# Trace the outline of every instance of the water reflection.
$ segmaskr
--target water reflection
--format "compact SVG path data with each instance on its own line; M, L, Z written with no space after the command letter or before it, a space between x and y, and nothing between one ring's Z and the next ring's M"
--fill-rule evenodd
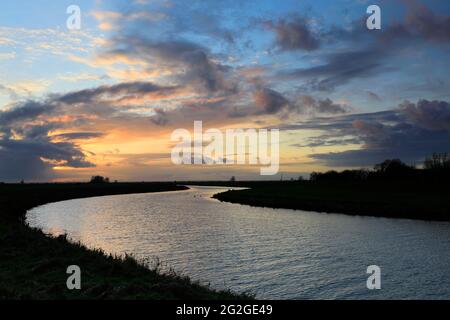
M27 221L31 225L53 234L67 233L71 238L92 247L100 248L110 253L132 253L139 258L151 258L156 256L178 271L219 288L228 287L238 291L252 291L260 298L290 299L377 298L450 298L450 278L447 271L450 261L450 224L446 223L349 216L253 207L224 203L211 199L211 195L228 189L196 187L188 191L152 194L126 195L74 200L46 205L33 210L28 214ZM372 264L380 265L382 272L382 290L370 291L366 289L366 267Z

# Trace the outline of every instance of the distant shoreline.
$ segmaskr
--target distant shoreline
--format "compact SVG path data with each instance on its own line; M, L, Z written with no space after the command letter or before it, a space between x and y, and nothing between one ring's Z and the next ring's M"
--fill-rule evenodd
M251 299L249 295L234 293L228 290L219 291L174 273L167 274L161 273L158 265L147 265L128 256L122 257L107 255L100 250L91 250L81 244L69 242L65 236L55 238L45 235L42 231L30 228L24 223L26 212L35 207L49 203L82 198L116 195L188 190L190 188L172 183L124 183L90 184L72 183L74 184L0 184L0 300L106 299L138 299L161 300L195 299L200 300L231 299ZM67 277L66 270L69 265L79 265L82 271L82 290L69 291L66 286Z
M378 185L336 183L332 184L316 184L308 182L282 182L278 183L272 183L265 185L261 183L244 183L240 185L252 187L251 189L243 190L231 190L213 195L213 198L225 202L261 207L265 207L277 209L288 209L363 216L408 219L431 221L450 221L450 199L445 194L445 190L425 190L421 188L415 191L402 185L393 185L388 188L380 189Z

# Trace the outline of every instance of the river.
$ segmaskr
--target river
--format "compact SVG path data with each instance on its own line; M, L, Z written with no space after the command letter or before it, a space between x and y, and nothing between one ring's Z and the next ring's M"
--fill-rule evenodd
M70 239L81 242L91 248L100 248L109 253L121 254L130 253L139 259L152 260L157 256L164 266L218 288L228 288L240 292L250 292L263 299L450 299L450 223L353 216L279 209L261 208L219 202L210 196L229 189L219 187L192 187L187 191L112 196L73 200L49 204L32 209L27 213L27 223L53 235L67 234ZM369 276L366 272L369 265L378 265L381 270L381 290L367 290L366 281Z

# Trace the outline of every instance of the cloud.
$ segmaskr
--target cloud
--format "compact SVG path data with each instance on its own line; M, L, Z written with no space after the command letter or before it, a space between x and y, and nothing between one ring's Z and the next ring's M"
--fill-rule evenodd
M12 60L16 58L16 53L14 52L7 52L5 53L0 53L0 60Z
M392 37L393 36L402 37L408 39L420 39L437 43L450 43L450 17L445 15L439 15L434 13L425 5L415 3L415 1L407 1L407 11L405 19L402 23L396 23L389 27L386 36Z
M0 112L0 127L13 124L14 122L24 120L31 119L43 114L49 112L54 109L54 105L36 102L34 101L27 101L21 105L12 109Z
M420 100L415 104L408 101L402 103L399 107L401 111L407 118L409 120L421 127L431 130L445 130L450 131L450 106L449 102L445 101L436 101Z
M286 51L301 50L312 51L318 49L320 46L320 41L312 31L306 19L301 17L296 17L288 20L282 19L275 22L271 21L267 21L263 24L276 34L276 44L281 50Z
M150 66L169 70L172 78L176 80L179 85L188 86L211 93L224 92L236 92L236 87L233 83L226 80L226 75L230 68L213 60L208 49L192 42L179 40L154 41L134 36L128 36L124 38L116 38L111 49L104 54L110 58L117 55L121 56L125 56L132 60L136 59L144 61ZM114 48L116 46L120 48Z
M47 137L42 137L28 138L17 140L6 139L4 138L0 139L0 176L3 181L16 181L24 179L27 180L40 181L54 178L56 175L52 169L56 164L63 167L82 168L94 167L94 164L86 161L84 153L76 147L73 143L65 142L56 143L49 141Z
M10 48L15 51L7 53L3 58L13 59L17 59L25 53L27 60L37 58L45 55L66 56L76 53L85 53L97 47L103 38L95 36L90 30L82 30L75 33L73 32L69 33L63 28L53 28L37 29L16 27L10 27L0 26L0 44L6 48Z
M45 180L54 178L54 173L52 170L52 166L42 161L39 157L25 149L21 148L11 148L7 149L0 143L0 181L5 182L17 182L21 180Z
M63 140L70 140L68 141L75 140L83 140L97 138L104 136L104 133L100 132L70 132L72 133L68 133L60 134L52 136L52 138L57 138Z
M234 46L235 38L238 30L242 32L242 28L237 28L226 23L231 14L229 9L235 6L232 2L200 2L193 5L184 1L148 1L141 3L133 2L121 3L119 9L115 11L95 11L92 15L98 20L100 29L108 31L117 31L121 34L138 32L147 36L150 34L152 29L158 29L160 33L170 37L188 34L194 34L210 41L221 41ZM240 13L246 3L239 3L236 10Z
M314 97L310 95L301 95L288 98L275 90L264 88L253 93L254 102L257 110L254 114L266 114L270 115L277 114L284 118L289 114L315 115L316 114L342 114L347 113L351 110L348 106L336 103L328 98L322 99ZM238 110L235 110L235 117L239 115ZM250 113L244 113L240 116L248 116Z
M327 114L341 114L348 113L349 109L347 106L335 103L329 98L323 99L317 99L309 95L301 95L297 101L297 107L304 112L318 113Z
M4 85L0 84L0 91L6 92L10 96L11 100L16 100L20 98L29 97L33 95L41 92L45 90L49 86L50 82L46 80L42 79L37 79L35 80L28 80L15 82Z
M210 12L206 13L208 11L196 11L191 13L190 19L186 19L184 18L173 21L176 29L180 33L188 31L193 32L199 34L204 34L211 38L215 40L224 41L229 44L235 44L235 38L236 36L234 31L221 25L224 20L223 16Z
M260 110L259 113L266 114L275 114L289 107L289 103L287 99L282 95L276 91L266 88L253 92L253 96L255 104Z
M66 73L66 74L58 76L58 79L70 82L89 81L93 81L108 80L110 76L106 75L99 75L91 73Z
M310 155L313 159L321 161L327 165L343 167L352 166L369 166L388 158L400 158L405 161L416 163L423 161L425 157L434 152L450 152L450 104L445 101L436 101L420 100L416 103L404 102L397 109L381 113L360 115L356 119L354 115L343 116L341 120L331 124L323 124L313 125L309 127L329 131L324 135L313 138L313 143L317 146L325 145L329 145L330 134L360 141L361 149L339 152L314 154Z
M377 49L371 48L370 49L356 50L324 55L325 63L320 65L307 68L300 68L292 70L287 70L279 72L277 77L281 80L287 80L304 79L308 80L308 85L312 90L325 91L332 91L337 87L347 83L356 78L362 78L372 76L386 71L386 68L382 68L382 61L386 58L386 54L384 54Z
M78 168L94 167L93 163L87 161L84 153L72 140L88 138L84 133L59 135L59 142L52 140L56 137L50 136L51 132L64 126L64 122L47 120L60 107L56 101L48 99L42 102L30 101L19 103L9 110L0 111L0 179L8 181L17 181L21 179L32 180L47 180L55 177L55 172L51 169L56 165L63 167Z
M164 110L160 109L155 109L155 116L152 117L151 120L153 123L159 126L164 126L168 124L169 122L168 115Z
M16 100L18 98L18 94L11 88L7 86L1 85L0 83L0 92L3 92L7 94L11 100Z
M192 97L183 99L180 105L170 109L160 107L159 99L172 97L182 89L176 86L159 86L149 82L133 82L111 85L104 85L88 89L61 94L51 94L39 101L31 100L17 103L7 110L0 111L0 164L4 167L0 172L0 180L17 181L21 179L42 181L57 178L59 173L52 169L56 167L75 168L90 168L96 166L90 159L102 157L82 148L83 140L103 138L111 132L116 144L125 143L139 135L140 140L151 135L157 137L163 132L170 132L171 128L166 127L169 123L173 126L190 127L194 120L202 120L212 126L239 121L227 117L229 107L227 98L216 97L197 100ZM124 107L124 101L130 102ZM124 139L121 143L118 139Z
M309 67L293 68L278 71L274 79L282 81L294 81L301 80L305 82L300 86L306 91L331 91L354 80L373 77L383 73L397 71L396 67L389 66L389 61L407 51L417 52L422 48L428 50L430 43L440 49L446 49L442 46L450 43L450 17L447 15L435 13L426 6L417 4L413 1L406 1L406 13L402 19L383 24L383 29L379 32L367 32L365 20L360 18L352 22L350 27L333 26L313 34L304 19L291 20L268 24L277 34L277 46L284 50L301 50L311 51L324 48L335 48L335 53L328 54L329 50L320 50L317 56L306 55L305 58L314 58L314 65ZM378 100L376 96L370 95L374 101Z
M159 86L149 82L132 82L128 83L122 83L114 85L105 85L90 89L81 90L63 95L57 98L56 100L67 104L88 103L104 101L114 102L118 102L137 97L143 97L147 98L152 97L156 100L159 99L171 97L179 88L174 86L167 87Z
M332 135L321 135L323 136L310 138L308 142L306 143L299 143L293 144L290 146L301 148L306 147L315 148L313 147L333 146L337 146L350 145L359 144L362 142L357 138L336 138L336 136Z
M223 6L218 3L210 4L206 2L193 7L181 1L167 6L161 3L152 2L142 3L132 3L122 4L119 11L99 11L92 13L101 23L105 23L103 28L115 30L111 39L105 43L104 49L92 62L78 57L71 58L93 66L111 66L116 65L120 62L128 66L134 65L139 67L142 73L151 75L152 80L156 80L160 83L169 83L190 88L200 94L219 94L236 92L238 83L237 78L229 79L232 70L229 66L220 62L226 53L214 54L208 49L207 44L216 44L218 39L229 44L234 44L234 35L232 31L222 25L224 11L217 9ZM124 73L120 68L113 70L109 70L108 75ZM230 5L222 5L226 8ZM197 41L200 36L201 42Z
M90 14L98 21L99 25L98 26L100 30L107 31L118 30L122 28L124 23L128 23L141 20L139 21L155 22L160 21L166 18L165 14L158 12L145 11L133 12L129 12L125 13L113 11L95 11Z
M330 98L318 99L309 95L301 95L298 97L287 98L281 93L269 88L262 88L253 92L253 100L256 108L255 115L278 115L284 118L289 114L342 114L350 112L347 106L333 102ZM232 116L237 117L241 116L242 117L249 115L248 109L247 112L241 110L233 110Z
M85 79L96 81L117 79L117 83L47 96L40 100L21 102L0 112L1 162L10 161L0 176L33 178L54 176L53 166L87 168L104 155L112 142L123 150L144 151L146 138L158 140L173 128L181 127L190 128L194 120L204 120L205 126L218 127L241 124L275 125L282 120L285 128L323 130L324 134L295 145L311 147L360 145L360 149L330 154L315 154L311 156L327 164L373 164L375 158L398 155L417 160L426 151L448 146L448 103L444 101L430 101L406 102L396 109L383 112L350 115L350 106L332 100L324 94L310 91L333 91L341 86L390 71L391 58L429 53L439 59L440 54L434 46L445 50L448 42L448 16L410 5L404 18L385 26L381 32L367 32L361 19L351 28L325 31L329 22L320 25L314 20L302 17L254 18L255 12L244 12L245 1L236 5L229 2L192 4L181 2L138 1L131 5L122 3L119 11L94 12L102 29L110 31L111 38L107 40L82 32L73 35L55 30L22 30L0 27L0 42L8 46L8 51L16 50L21 58L23 48L33 53L33 57L54 53L89 66L105 70L84 69L73 81ZM435 93L424 89L398 90L401 98L423 96L444 99L445 81ZM13 87L10 83L0 89L9 96L40 92L27 82ZM366 88L374 88L375 92L358 89L365 99L380 102L380 92L384 99L393 99L391 93L378 90L375 83L370 83ZM427 60L422 58L405 70L400 63L398 72L392 80L403 79ZM315 117L300 124L288 124L293 119L303 119L311 116ZM255 18L259 22L264 19L265 31L254 27ZM417 86L424 82L425 75L418 74ZM438 77L445 79L444 67ZM355 93L346 90L351 100ZM96 74L106 74L111 77L107 79ZM35 174L27 173L28 168L33 168Z
M373 101L379 102L383 101L382 100L379 95L371 91L368 91L366 92L369 99Z
M414 0L398 1L405 5L405 14L397 19L393 20L390 24L383 22L382 32L378 32L368 33L365 22L365 17L354 20L349 28L344 28L340 26L335 26L322 36L331 41L341 40L346 41L358 41L362 39L366 39L374 40L377 45L382 45L385 50L394 50L407 44L418 45L421 43L434 44L445 44L450 42L450 17L447 12L443 11L436 13L431 10L427 5L421 4Z

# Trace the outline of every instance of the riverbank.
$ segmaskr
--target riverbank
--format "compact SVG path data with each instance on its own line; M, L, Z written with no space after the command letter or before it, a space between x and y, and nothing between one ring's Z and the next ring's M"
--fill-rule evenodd
M226 192L214 195L214 198L221 201L261 207L294 209L299 210L367 216L443 221L450 221L450 199L448 186L442 185L425 185L421 184L388 182L382 183L316 183L308 181L292 182L245 182L234 184L235 186L250 187L251 189Z
M39 230L29 228L24 222L26 212L31 208L48 203L79 198L124 194L185 190L188 188L169 183L113 183L109 184L26 184L20 185L0 184L0 299L209 299L246 299L250 296L235 294L229 291L218 291L201 284L193 282L187 277L174 274L162 274L156 265L152 266L137 261L131 257L122 258L109 256L98 250L90 250L80 244L71 243L64 237L52 238L45 235ZM79 265L82 271L82 290L69 291L66 286L67 275L66 270L69 265Z

